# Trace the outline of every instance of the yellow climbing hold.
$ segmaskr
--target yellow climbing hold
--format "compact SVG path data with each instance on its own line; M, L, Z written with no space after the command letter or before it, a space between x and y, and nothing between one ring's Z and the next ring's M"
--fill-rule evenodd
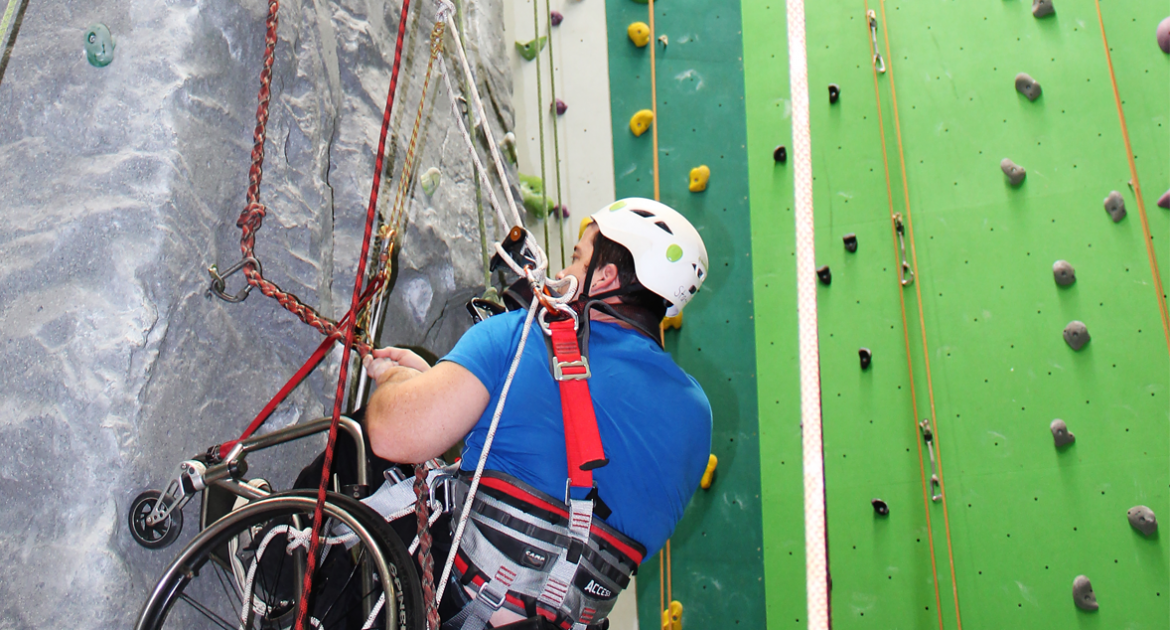
M710 489L713 482L717 464L718 462L717 457L711 453L707 467L701 479L701 488L705 490Z
M650 30L648 25L642 22L633 22L628 27L627 32L630 39L637 47L643 47L648 44L650 36Z
M590 217L586 217L581 220L579 230L578 239L581 238L588 227L592 223L592 219Z
M660 324L661 330L676 329L681 329L683 313L680 311L677 315L664 317Z
M702 192L706 190L708 181L710 176L710 168L704 164L690 170L690 175L689 190L692 192Z
M681 630L681 619L683 612L683 606L679 601L675 600L670 603L667 609L662 612L662 630Z
M654 118L654 113L650 110L644 109L635 113L630 120L630 128L632 133L636 136L640 136L648 130Z

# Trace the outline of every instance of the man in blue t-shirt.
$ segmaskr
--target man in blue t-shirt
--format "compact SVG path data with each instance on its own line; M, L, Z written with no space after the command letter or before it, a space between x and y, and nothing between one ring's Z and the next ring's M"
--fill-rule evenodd
M696 292L707 274L707 254L698 233L682 215L658 202L637 198L621 200L594 214L573 251L572 263L558 277L573 275L579 283L577 310L589 313L590 323L586 349L592 374L587 381L608 465L592 471L598 494L612 512L604 522L644 546L647 558L663 547L699 484L708 461L711 443L711 407L699 384L682 370L662 348L659 323L665 314L675 315ZM408 349L379 349L365 366L378 383L365 412L372 449L380 457L397 462L421 462L440 455L464 439L462 469L472 471L476 467L500 394L520 341L526 312L513 311L474 325L434 368ZM560 392L549 368L549 357L539 325L533 324L503 409L485 469L505 473L553 497L564 497L568 470ZM592 301L602 301L601 308L583 308Z

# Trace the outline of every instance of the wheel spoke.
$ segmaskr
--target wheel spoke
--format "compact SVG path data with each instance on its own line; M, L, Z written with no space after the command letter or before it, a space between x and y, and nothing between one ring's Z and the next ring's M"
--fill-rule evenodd
M330 613L337 602L344 594L361 568L361 562L365 555L364 545L359 553L359 555L354 564L353 568L339 592L339 597L333 601L325 611L319 616L323 623L328 618ZM359 598L359 605L361 600Z
M179 597L208 619L215 623L226 630L236 630L236 627L231 624L202 604L184 593L179 593Z

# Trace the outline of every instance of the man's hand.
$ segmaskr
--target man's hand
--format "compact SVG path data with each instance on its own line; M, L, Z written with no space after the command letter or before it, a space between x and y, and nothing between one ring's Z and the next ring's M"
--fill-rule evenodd
M399 367L409 368L420 373L430 369L429 364L417 354L407 349L389 347L391 348L374 349L372 356L367 356L363 361L363 365L368 373L378 385L382 385L395 374L402 371L393 369Z

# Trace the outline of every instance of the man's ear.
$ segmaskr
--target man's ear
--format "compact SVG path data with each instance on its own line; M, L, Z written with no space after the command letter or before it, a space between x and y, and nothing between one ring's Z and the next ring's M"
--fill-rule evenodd
M619 289L620 283L616 266L612 263L608 263L601 267L594 270L591 286L589 289L589 294L599 294Z

